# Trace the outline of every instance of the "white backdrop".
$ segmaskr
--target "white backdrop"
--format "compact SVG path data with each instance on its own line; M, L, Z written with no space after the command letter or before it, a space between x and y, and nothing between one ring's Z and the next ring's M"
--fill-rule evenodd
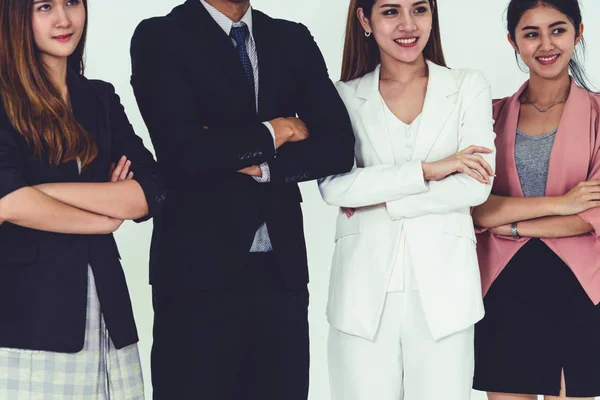
M527 77L516 65L512 50L506 40L504 13L508 0L440 0L440 13L443 42L447 63L454 68L467 67L483 71L492 86L495 98L512 94ZM165 14L184 0L141 0L132 1L110 0L90 0L90 20L87 53L87 76L108 81L115 85L132 123L148 147L152 144L139 112L129 83L130 73L129 43L137 23L146 18ZM334 221L336 210L325 205L321 199L315 182L302 184L303 206L311 279L310 289L311 295L310 315L311 339L311 379L310 400L329 400L329 389L327 373L326 342L328 326L324 315L331 257L333 252ZM301 22L308 26L324 54L332 79L337 80L340 74L345 22L349 0L251 0L254 7L272 16ZM140 339L140 347L146 383L147 397L151 399L150 371L149 364L152 335L152 321L151 290L147 283L149 246L152 226L151 222L139 225L128 222L116 234L132 298ZM588 55L586 65L591 80L600 89L600 25L594 22L600 14L600 0L582 0L584 21L590 23L586 26L585 37L588 43ZM475 392L471 400L483 400L486 396Z

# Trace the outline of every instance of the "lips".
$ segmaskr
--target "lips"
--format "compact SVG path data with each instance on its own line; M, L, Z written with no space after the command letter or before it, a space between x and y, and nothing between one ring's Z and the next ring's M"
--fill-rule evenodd
M544 56L540 57L536 57L536 59L540 64L545 65L551 65L555 63L558 59L561 56L558 54L554 54L556 55Z
M54 39L61 42L66 42L70 40L72 38L73 34L71 33L72 34L67 34L63 35L55 36L52 38Z
M410 48L416 46L417 43L419 38L417 37L407 37L405 38L399 38L394 40L395 43L402 47L406 48Z

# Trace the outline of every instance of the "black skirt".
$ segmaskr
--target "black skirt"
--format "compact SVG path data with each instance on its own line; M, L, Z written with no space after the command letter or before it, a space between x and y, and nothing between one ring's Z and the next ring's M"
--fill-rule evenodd
M594 305L568 266L539 239L532 239L519 250L493 284L484 300L486 315L475 327L475 364L474 389L483 391L518 394L559 395L561 387L561 370L564 370L567 397L591 397L600 396L600 307Z

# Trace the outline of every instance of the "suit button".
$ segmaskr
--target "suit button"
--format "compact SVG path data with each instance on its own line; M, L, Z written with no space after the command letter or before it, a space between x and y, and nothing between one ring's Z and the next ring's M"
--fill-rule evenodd
M290 177L286 177L285 180L286 183L290 183L291 182L291 178Z
M310 176L309 173L305 173L303 177L304 178L308 178Z

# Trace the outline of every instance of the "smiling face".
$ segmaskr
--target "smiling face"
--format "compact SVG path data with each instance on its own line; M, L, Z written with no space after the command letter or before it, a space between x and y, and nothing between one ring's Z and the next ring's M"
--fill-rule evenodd
M546 79L553 79L568 74L570 62L576 46L580 42L583 31L583 23L580 27L577 37L575 26L567 16L554 8L542 5L525 12L517 25L513 40L509 33L509 41L524 61L531 73Z
M358 9L358 17L365 31L371 32L380 50L382 60L388 58L405 63L413 63L423 57L423 52L430 38L433 21L432 9L428 0L377 0L372 8L370 18L367 18L363 9Z
M82 0L35 0L31 3L33 7L32 22L33 34L36 46L40 53L41 58L46 64L55 60L66 60L76 49L80 41L85 28L86 16L86 11Z

